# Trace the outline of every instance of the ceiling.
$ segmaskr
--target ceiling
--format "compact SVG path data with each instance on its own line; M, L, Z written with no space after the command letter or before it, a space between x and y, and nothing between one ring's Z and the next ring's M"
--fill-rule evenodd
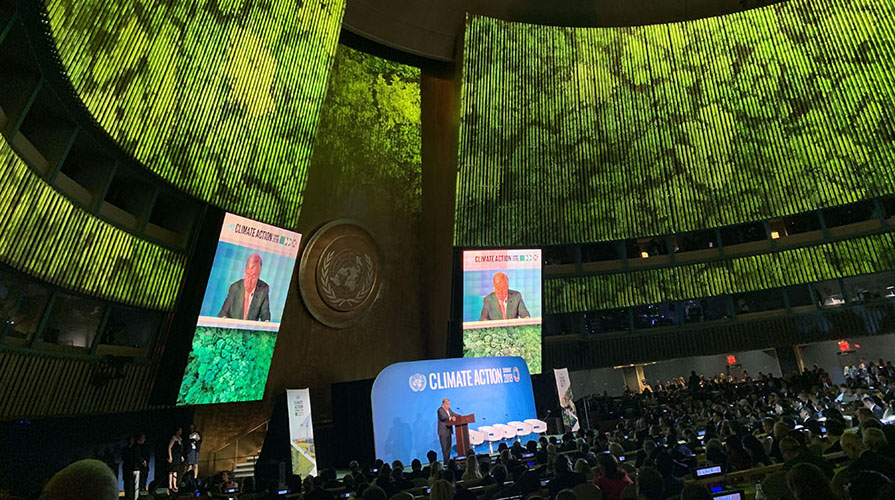
M457 51L458 41L462 40L465 13L488 16L508 20L539 24L573 26L630 26L674 22L726 14L775 3L775 0L562 0L348 0L343 25L345 29L362 37L407 53L442 61L454 61Z

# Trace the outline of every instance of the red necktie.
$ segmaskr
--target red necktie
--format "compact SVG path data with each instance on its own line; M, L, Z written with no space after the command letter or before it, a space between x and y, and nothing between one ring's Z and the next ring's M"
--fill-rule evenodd
M498 298L499 305L501 311L502 319L506 319L506 306L504 300L502 300Z

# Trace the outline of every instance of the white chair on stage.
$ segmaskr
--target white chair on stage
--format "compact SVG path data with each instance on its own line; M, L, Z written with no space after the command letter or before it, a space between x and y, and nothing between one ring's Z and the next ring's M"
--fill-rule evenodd
M468 429L469 436L470 442L473 448L484 443L485 437L484 433L476 430Z
M504 424L494 424L493 426L501 438L507 440L513 440L516 436L516 432L514 428L508 425Z
M494 452L493 447L493 443L502 440L502 434L495 427L491 426L481 426L476 429L477 432L482 434L483 441L489 441L489 449L492 454Z
M547 429L547 425L546 422L536 419L525 419L524 423L531 425L531 432L539 434L546 433Z
M528 423L524 422L516 421L512 421L507 423L508 426L512 427L515 431L517 437L524 436L532 433L532 425Z

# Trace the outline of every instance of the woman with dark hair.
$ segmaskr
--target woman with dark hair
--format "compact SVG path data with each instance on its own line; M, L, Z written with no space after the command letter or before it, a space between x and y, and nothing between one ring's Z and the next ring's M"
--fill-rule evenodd
M615 457L611 454L602 453L597 459L598 463L597 467L599 472L594 481L594 483L601 491L605 500L619 500L622 491L632 481L625 470L619 468Z
M745 449L751 460L752 467L773 465L767 454L763 445L756 437L750 434L748 434L743 436L742 441L743 448Z
M169 441L167 449L167 461L169 465L168 480L168 489L174 492L179 492L178 481L179 472L182 467L183 460L182 427L177 427L174 434Z

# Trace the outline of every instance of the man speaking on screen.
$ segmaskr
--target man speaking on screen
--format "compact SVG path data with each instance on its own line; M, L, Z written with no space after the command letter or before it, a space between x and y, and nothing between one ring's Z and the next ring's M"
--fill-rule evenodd
M438 434L443 453L443 457L445 465L449 461L451 453L452 439L452 427L449 425L454 422L457 415L450 407L450 399L444 398L441 406L437 409L438 423ZM465 451L458 453L465 454Z
M231 285L226 299L217 317L257 321L270 321L269 296L269 288L268 284L259 279L262 267L262 260L260 254L251 254L246 262L244 278L235 282Z
M493 277L494 292L491 293L484 297L480 321L523 318L529 318L530 314L525 305L520 292L514 290L510 290L507 275L502 272L498 272Z

